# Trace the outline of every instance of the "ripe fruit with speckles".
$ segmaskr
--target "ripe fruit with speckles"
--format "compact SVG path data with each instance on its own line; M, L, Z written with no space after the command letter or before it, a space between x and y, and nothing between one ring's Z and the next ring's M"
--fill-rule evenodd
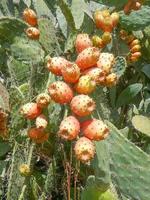
M102 38L96 35L92 37L93 46L100 48L104 48L105 46L104 42L103 42Z
M51 100L50 96L46 93L42 93L38 95L36 99L36 100L38 107L44 108L48 106Z
M66 140L71 140L75 139L78 135L80 131L80 124L78 120L73 116L68 116L70 117L66 117L61 123L59 128L59 132L58 132L61 138L62 138Z
M31 170L29 165L27 164L21 164L19 167L19 171L21 175L26 177L31 175Z
M114 55L109 53L101 53L99 57L99 59L97 63L97 67L101 68L105 73L106 71L106 74L109 74L114 64L115 60Z
M36 118L36 128L38 128L45 129L47 126L48 122L45 116L45 115L42 114L40 115Z
M78 95L73 98L70 105L71 107L72 112L81 117L83 117L91 114L94 110L96 106L95 103L92 98L91 98L87 95L85 95L81 94L83 95Z
M78 82L75 86L75 89L77 93L82 94L89 94L95 90L96 86L96 82L93 80L92 79L89 75L83 75L85 76L81 76Z
M113 27L116 27L118 25L119 21L119 14L117 12L113 12L111 15L112 23L113 23Z
M57 82L53 82L52 85L51 83L48 89L49 92L52 100L53 100L57 103L64 104L69 103L73 97L73 92L69 85L68 86L65 82L61 81L55 81Z
M61 76L62 75L62 71L61 70L65 67L69 65L70 63L69 61L62 57L52 57L54 58L49 58L47 62L47 69L50 71L54 74L58 76Z
M110 87L112 87L116 85L118 80L118 78L116 74L114 73L109 74L107 77L106 75L105 86Z
M89 68L93 66L97 63L100 53L99 49L95 47L90 47L86 49L81 52L78 56L76 60L76 64L78 65L81 70L83 70Z
M78 54L84 50L85 49L89 47L90 47L94 46L92 44L92 42L88 34L82 33L83 34L78 34L76 39L75 44L76 51Z
M42 143L48 140L49 133L48 135L48 133L44 133L46 132L42 129L36 128L32 128L28 130L28 137L34 141L34 142L40 144L38 143Z
M24 21L28 23L28 24L32 26L36 26L37 24L37 16L35 12L31 9L30 8L26 8L23 12L23 17Z
M93 79L96 83L97 84L101 84L101 82L104 82L105 76L105 72L101 69L97 67L93 67L95 68L91 68L84 71L83 74L88 75L92 78L92 81Z
M104 124L104 122L100 120L96 119L90 119L92 120L88 120L81 123L81 129L85 137L89 138L88 139L97 141L105 139L108 135L109 134L109 130L106 124Z
M74 149L77 160L79 160L84 163L88 162L89 161L94 158L95 152L95 147L93 142L87 138L86 137L83 137L79 138L75 144L75 145Z
M78 80L80 76L80 69L77 64L73 63L71 63L71 64L62 68L62 75L65 81L65 82L70 83L76 83Z
M39 29L38 29L35 27L30 27L28 28L27 28L25 32L26 32L27 36L31 39L36 40L38 40L40 36L40 32Z
M103 43L105 44L105 45L110 43L112 39L112 37L110 32L104 32L102 36Z
M24 105L23 105L20 110L20 112L25 118L30 119L34 119L40 115L42 111L43 110L39 107L38 107L37 103L28 103Z

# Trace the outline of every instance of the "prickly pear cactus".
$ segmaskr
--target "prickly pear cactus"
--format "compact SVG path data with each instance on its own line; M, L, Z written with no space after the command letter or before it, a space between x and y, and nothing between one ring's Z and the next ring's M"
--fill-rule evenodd
M149 1L113 0L101 0L97 1L75 0L70 1L62 0L57 1L39 0L21 0L7 1L1 0L0 5L0 198L6 200L45 200L49 199L86 200L150 200L150 186L149 129L150 100L149 87L149 80L150 74L149 65L150 61L149 42L149 36L150 6ZM64 81L62 68L61 70L62 76L56 76L50 68L56 67L50 60L54 57L62 57L68 61L65 67L71 66L76 60L78 56L76 39L79 34L84 34L85 32L91 41L90 47L97 51L113 54L117 57L110 62L111 58L100 61L100 56L93 54L90 58L96 61L89 67L97 69L99 82L92 77L91 80L96 86L95 92L89 94L96 106L95 111L90 115L83 118L75 116L80 123L80 132L74 141L62 140L59 136L59 127L62 120L69 115L74 115L69 104L57 104L49 93L49 85L56 81ZM76 142L83 136L82 121L94 118L105 121L108 126L105 131L109 132L108 136L99 141L94 141L90 139L89 143L93 150L91 154L96 156L87 163L77 158L77 152L74 151ZM37 112L32 112L33 106L29 111L33 114L37 114L35 120L29 120L27 113L22 111L23 104L32 103L37 106ZM29 16L37 19L37 24L33 27L25 20ZM37 126L37 117L46 121L47 127L43 128ZM73 92L72 97L78 94L73 84L67 83ZM84 144L80 143L82 148L78 149L83 155L90 152L90 148L83 152ZM44 94L44 104L38 102L38 97L40 93ZM99 39L97 44L92 43L93 36ZM90 63L88 59L83 56L83 60L85 65ZM88 72L80 69L80 76ZM39 133L33 132L33 136L29 130L35 130ZM109 35L108 39L104 40L104 35ZM81 36L81 45L85 46ZM98 61L103 64L98 67ZM34 34L40 33L37 38ZM111 38L110 43L105 42ZM102 10L97 14L96 10ZM96 20L102 20L99 24ZM49 100L45 99L48 94ZM106 34L103 32L111 32Z

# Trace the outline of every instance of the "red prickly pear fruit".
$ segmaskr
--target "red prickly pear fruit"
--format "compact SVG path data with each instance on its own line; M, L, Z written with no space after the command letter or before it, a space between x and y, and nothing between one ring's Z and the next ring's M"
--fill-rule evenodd
M113 27L116 27L118 25L120 16L119 17L119 13L115 12L114 11L111 15L112 23L113 23Z
M36 128L38 128L45 129L47 126L48 122L45 116L45 115L42 114L40 115L36 118Z
M66 117L61 123L59 128L59 132L58 132L61 138L62 138L66 140L71 140L75 139L78 135L80 131L80 124L78 120L73 116L68 116L70 117Z
M62 74L62 69L70 64L70 62L64 58L62 57L52 57L54 58L49 58L47 62L47 66L46 66L48 70L52 72L54 74L58 76L61 76Z
M45 130L36 128L32 128L28 130L28 137L34 141L34 142L39 144L44 142L48 140L49 134L44 132L44 131Z
M20 112L25 118L30 119L34 119L40 115L42 111L43 110L39 107L38 107L37 103L28 103L24 105L23 105L20 110Z
M57 103L64 104L68 103L72 100L73 96L73 92L69 85L68 86L65 82L61 81L55 81L57 82L53 82L52 85L51 83L48 89L49 92L52 100L53 100Z
M28 24L32 26L36 26L37 24L37 16L35 12L36 11L34 11L31 9L30 8L26 8L23 12L23 17L24 21L28 23Z
M93 80L97 83L95 84L101 84L101 82L104 78L105 77L105 73L101 68L95 67L93 68L88 69L83 72L84 75L89 75L92 79Z
M75 89L77 93L82 94L89 94L93 92L95 90L96 86L96 82L93 80L92 79L89 75L83 75L85 76L81 76L77 84L75 85Z
M25 32L26 32L27 36L31 39L36 40L38 40L40 36L40 32L39 29L38 29L35 27L30 27L28 28L27 28Z
M106 74L109 74L114 64L115 60L114 55L109 53L101 53L99 57L99 59L97 63L97 67L101 68Z
M85 49L93 46L92 43L92 42L88 34L82 33L83 34L78 34L76 39L75 44L76 52L79 54L80 53Z
M104 23L104 18L102 14L102 11L98 10L94 13L94 17L95 23L97 28L101 29L103 27Z
M82 138L79 138L75 144L75 145L74 149L77 160L78 160L84 163L88 162L92 159L94 158L95 152L96 152L94 143L92 141L85 137L80 137Z
M76 114L78 116L82 117L90 115L94 110L96 106L95 103L92 98L91 98L87 95L85 95L81 94L83 95L78 95L73 98L70 105L71 107L72 112Z
M99 141L104 139L108 136L109 132L109 130L106 124L104 124L104 122L100 120L96 119L90 119L92 120L88 120L81 123L81 131L82 131L84 136L91 140Z
M48 106L51 100L50 96L46 93L42 93L38 95L36 99L36 104L37 102L38 107L45 108Z
M76 60L76 64L78 65L81 70L83 70L89 68L93 66L97 63L100 53L99 49L95 47L90 47L86 49L81 52L78 56Z
M73 63L69 65L62 68L62 75L65 81L65 82L70 83L76 83L78 80L80 76L80 69L77 64Z

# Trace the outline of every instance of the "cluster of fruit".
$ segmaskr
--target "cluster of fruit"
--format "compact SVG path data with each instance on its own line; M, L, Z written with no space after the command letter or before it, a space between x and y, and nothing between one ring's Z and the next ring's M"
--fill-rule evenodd
M31 120L35 120L35 127L31 128L28 130L28 134L29 138L30 138L36 143L42 143L46 141L48 139L49 135L47 132L46 128L48 124L48 121L45 115L43 114L42 113L43 110L46 109L49 104L51 100L50 96L46 93L42 93L38 95L35 102L28 103L22 106L20 110L20 113L27 119Z
M111 42L112 38L111 32L112 32L114 28L118 25L119 19L119 14L116 12L112 12L114 13L110 14L110 11L106 9L107 10L98 10L94 13L94 17L95 23L97 28L102 30L103 31L104 31L103 35L101 37L97 36L93 36L93 44L98 47L100 48L104 48L105 46Z
M127 60L130 62L134 62L138 61L138 60L141 56L141 48L140 41L132 34L127 34L129 33L124 30L122 30L121 29L120 34L121 39L125 41L128 46L130 50L130 52L128 56L127 55Z
M24 117L31 120L35 119L36 126L28 130L28 135L33 141L37 143L41 143L47 140L49 135L46 130L48 122L45 116L41 114L43 110L47 107L51 100L57 103L62 104L69 104L72 114L64 119L61 123L59 128L58 135L62 138L66 140L71 140L78 139L75 145L75 154L78 160L85 162L90 161L94 157L95 153L95 147L93 141L97 141L102 140L106 138L109 132L108 127L101 120L95 119L86 120L82 122L80 118L83 118L92 114L96 107L95 102L89 95L95 90L96 86L105 86L110 87L116 85L117 81L117 75L112 72L113 66L115 62L115 58L113 54L109 53L100 53L100 49L94 46L93 43L88 34L78 34L75 42L75 46L77 54L75 62L68 61L68 60L62 57L48 57L46 66L49 71L57 76L61 77L62 80L56 81L49 85L48 89L49 95L47 93L43 93L38 96L35 102L25 104L21 107L20 112ZM32 25L37 25L37 17L33 13L31 9L26 9L24 12L24 17L25 21ZM104 15L108 21L111 19L111 27L115 27L117 24L117 19L118 13L113 13L110 17L109 11L104 11L105 15ZM105 25L107 27L102 40L106 41L106 37L110 30L109 25L105 24ZM79 137L80 131L82 134L80 138ZM104 19L104 24L105 22L105 17ZM32 39L34 37L29 37Z
M105 139L109 133L109 129L104 123L103 121L96 119L85 120L83 118L92 114L96 107L96 105L94 101L89 95L95 90L96 86L101 85L112 84L116 83L116 79L111 78L107 77L113 74L109 74L112 68L114 60L114 55L107 53L100 53L99 49L93 46L93 44L88 34L78 34L75 42L75 46L77 54L78 54L75 62L71 62L62 57L55 57L47 59L47 69L57 76L61 76L63 80L54 82L50 85L48 89L51 99L55 102L61 104L69 104L72 113L69 117L64 118L60 125L58 133L60 137L66 140L72 140L77 139L76 143L74 148L77 159L83 162L87 162L93 158L95 154L95 147L93 141L99 141ZM80 132L82 133L80 138L79 136ZM80 122L81 118L84 122Z
M37 26L37 16L35 12L31 9L30 8L26 8L23 13L23 17L24 21L30 25L32 26L30 27L28 27L25 32L26 32L27 36L31 39L38 40L40 35L40 32L38 28L34 26Z
M7 116L6 112L3 111L1 107L0 109L0 136L5 137L7 136Z
M128 15L130 14L132 10L139 10L141 8L143 1L144 0L128 0L127 4L124 6L124 13Z

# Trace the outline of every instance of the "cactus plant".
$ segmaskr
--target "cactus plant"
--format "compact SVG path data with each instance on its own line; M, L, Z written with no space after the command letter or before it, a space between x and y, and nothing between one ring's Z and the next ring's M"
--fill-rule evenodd
M21 0L7 1L1 0L0 5L0 198L8 200L30 200L34 199L44 200L49 199L86 200L90 199L97 200L149 200L150 192L148 186L150 182L149 173L150 160L149 155L149 98L149 62L149 13L150 7L148 1L113 1L84 1L74 0L70 1L62 0L55 1L41 0ZM101 45L96 49L91 43L89 47L97 50L97 55L93 60L94 56L91 52L91 66L87 61L88 54L81 50L85 63L92 69L96 69L93 76L97 76L98 81L94 82L96 88L94 92L89 95L96 108L89 116L75 116L82 126L78 126L78 136L72 141L62 140L59 133L59 126L64 119L72 114L70 101L62 105L52 101L66 94L59 89L57 94L54 82L65 82L64 77L55 75L48 71L46 67L53 57L64 57L71 65L75 63L81 65L75 60L78 56L75 50L75 43L77 36L82 33L89 34L89 41L93 36L102 42L106 41L104 35L113 38L110 44ZM110 133L103 141L91 141L83 137L84 132L82 127L84 121L90 122L94 118L107 122ZM25 119L21 114L21 106L35 104L40 111L36 116L41 124L39 113L46 119L46 126L37 126L37 120ZM33 28L23 20L22 13L27 7L35 11L38 23ZM37 102L37 95L46 94L51 101L41 108ZM64 83L73 91L71 97L75 100L80 90L75 90L75 83ZM34 29L38 31L38 38L28 36L27 28L29 32ZM79 80L84 80L86 65L81 67ZM100 14L97 19L100 24L97 28L93 18L95 12ZM79 113L85 109L81 104L85 103L83 97L83 102L78 98L79 106L74 102L76 107L81 107ZM111 63L108 56L107 60L103 55L111 55L116 58ZM28 137L30 130L37 130L32 132L32 141ZM63 135L68 134L67 129L64 124ZM86 104L87 110L91 108L91 102ZM117 16L117 24L111 16ZM51 95L47 92L52 84ZM133 45L138 37L138 46ZM113 31L108 35L105 30ZM64 71L60 65L60 74ZM88 162L79 162L86 160L88 154ZM75 144L79 144L78 148L74 148ZM83 160L78 156L81 152ZM2 128L7 130L4 135ZM66 64L65 68L69 70L69 66ZM110 70L104 70L104 66ZM96 11L97 7L101 11ZM101 21L102 17L106 21ZM103 63L102 67L99 63Z

